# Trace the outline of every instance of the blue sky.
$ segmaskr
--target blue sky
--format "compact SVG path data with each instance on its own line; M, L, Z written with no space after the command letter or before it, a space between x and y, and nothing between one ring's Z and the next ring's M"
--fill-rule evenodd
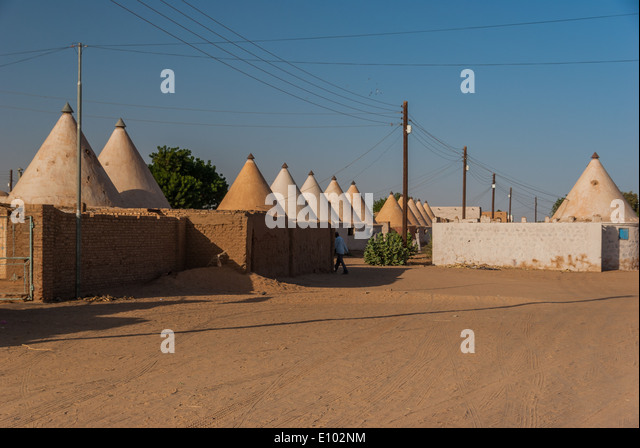
M79 41L89 46L83 51L83 131L98 155L121 116L145 161L158 145L180 146L213 163L231 183L250 152L269 183L285 161L300 186L312 169L324 189L334 173L345 190L354 179L362 192L372 192L376 198L401 189L402 145L400 122L402 101L407 101L414 131L409 137L410 195L440 206L461 204L461 148L467 145L471 159L467 195L468 204L491 210L490 177L497 172L496 209L508 208L508 187L514 187L513 215L533 218L533 196L539 196L539 217L546 215L555 197L568 193L595 151L622 191L638 191L638 4L634 1L467 1L451 2L417 1L398 2L366 1L188 1L218 23L177 0L167 2L210 28L206 30L158 1L146 3L187 27L186 31L136 1L117 0L122 5L187 42L215 41L218 45L186 45L109 1L0 1L0 179L6 191L9 169L26 168L53 126L66 100L76 109L77 53L68 46ZM160 72L167 67L175 72L175 94L162 94ZM462 94L460 72L467 67L475 72L475 94ZM221 24L259 45L223 43L210 29L230 40L240 40ZM552 21L614 15L620 16L586 20ZM22 52L63 48L50 54ZM623 60L632 62L566 63Z

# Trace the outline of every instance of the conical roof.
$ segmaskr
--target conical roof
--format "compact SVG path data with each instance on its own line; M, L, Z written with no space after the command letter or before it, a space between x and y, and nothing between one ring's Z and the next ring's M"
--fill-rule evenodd
M415 204L419 212L427 224L428 228L432 226L432 221L430 217L427 214L423 205L419 199Z
M335 176L333 176L331 180L324 193L331 206L333 210L337 215L340 222L344 222L344 213L345 209L344 204L349 204L348 199L339 185Z
M371 211L367 206L363 196L360 192L355 183L356 182L352 182L349 188L346 193L345 193L351 205L354 216L354 222L356 219L364 223L369 223L371 224L375 222L373 215ZM357 193L359 196L357 199L355 196Z
M612 220L612 212L619 211L620 222L638 222L638 217L624 197L601 163L598 155L594 153L590 162L554 215L552 219L569 220L571 216L577 220L591 220L598 215L606 222ZM622 200L622 207L611 201Z
M434 213L426 200L423 203L423 207L427 215L430 219L432 223L436 221L436 218Z
M390 227L395 228L402 228L403 212L395 198L391 192L389 196L383 206L376 216L376 222L381 223L386 222L390 222Z
M420 222L418 220L410 208L409 208L407 212L407 216L408 224L414 226L421 226ZM404 209L404 198L401 196L397 202L401 209Z
M254 161L254 157L250 153L243 167L218 207L218 210L254 210L269 211L273 206L273 204L265 204L268 195L272 193L270 188L259 169Z
M125 128L124 121L120 119L109 139L98 158L116 188L129 207L142 208L170 208L169 203L143 159L136 148Z
M306 200L300 202L299 199L301 193L290 173L287 165L285 162L271 186L271 191L274 193L278 193L282 195L284 199L284 203L282 205L286 214L292 220L297 220L297 218L306 206ZM296 198L290 199L289 195L290 185L294 192ZM291 208L290 200L295 200L295 207ZM315 215L307 218L311 219L315 219Z
M315 177L313 171L310 171L306 180L300 189L301 193L313 211L316 217L322 221L327 222L331 221L329 210L329 205L326 198ZM337 222L337 214L334 217Z
M10 194L9 200L16 198L22 199L25 203L38 204L48 204L71 207L77 205L77 124L72 114L72 110L67 102L59 119ZM126 207L118 192L83 134L81 138L82 170L82 202L89 207Z
M419 223L419 225L426 227L428 226L427 222L422 216L422 215L418 209L416 204L413 199L414 198L409 198L408 202L409 208L409 209L413 214Z

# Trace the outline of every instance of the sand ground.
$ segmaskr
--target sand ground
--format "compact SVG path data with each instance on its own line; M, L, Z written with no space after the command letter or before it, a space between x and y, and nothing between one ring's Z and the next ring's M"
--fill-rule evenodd
M143 286L113 292L117 300L72 301L50 304L0 302L0 427L580 427L639 427L639 345L638 272L571 273L565 272L444 268L417 264L405 267L368 267L361 259L349 258L350 275L321 274L277 281L217 268L198 269L167 276ZM467 328L475 333L475 353L461 353L461 332ZM176 353L161 353L163 329L174 331Z

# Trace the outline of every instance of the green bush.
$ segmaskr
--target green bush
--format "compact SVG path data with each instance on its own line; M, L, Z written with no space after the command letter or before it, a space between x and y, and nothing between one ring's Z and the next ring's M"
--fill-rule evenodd
M417 253L417 246L412 242L410 234L407 237L408 245L405 249L401 236L395 232L390 232L385 235L379 233L370 238L364 252L364 260L367 264L380 266L405 265L410 257Z

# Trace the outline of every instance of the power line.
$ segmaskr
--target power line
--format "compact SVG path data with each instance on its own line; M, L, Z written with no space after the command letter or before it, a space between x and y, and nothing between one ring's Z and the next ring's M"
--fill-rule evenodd
M333 173L333 177L334 176L343 171L366 155L372 151L378 146L399 128L399 127L395 126L394 129L385 136L373 146L339 170ZM323 182L330 179L330 177L324 179L320 182Z
M179 37L175 35L115 1L111 0L111 2L132 14L161 31L169 35L175 39L187 44L196 50L207 55L212 59L259 82L275 89L285 94L322 108L361 120L387 124L379 120L375 120L356 116L346 112L336 110L287 91L234 66L225 62L206 52L188 43ZM198 34L192 31L151 7L140 0L138 2L175 24L202 39ZM248 62L246 63L256 68L289 84L293 84L268 72ZM313 93L313 95L323 97L320 95ZM231 54L229 51L222 50ZM297 88L301 88L300 87L293 85Z
M187 5L212 21L228 30L237 36L245 40L266 53L274 57L276 57L279 62L283 62L307 75L319 80L333 87L341 90L355 96L366 99L367 101L382 104L393 107L395 109L390 109L387 107L381 109L396 111L394 104L380 101L375 99L369 98L343 88L316 76L309 72L299 68L270 51L260 46L254 42L245 38L245 37L236 32L220 22L184 0L181 1ZM163 0L163 3L167 3Z
M353 180L354 180L359 177L362 173L366 171L370 168L377 162L392 148L396 145L401 135L399 132L396 137L388 147L370 164L354 176L353 175Z
M253 111L223 110L199 108L192 108L165 106L149 105L90 100L82 99L85 103L89 103L109 105L151 109L202 112L220 113L231 114L242 114L265 115L310 115L319 116L323 115L328 116L342 115L341 113L333 112L279 112L267 111L269 112ZM52 96L5 90L0 89L0 93L49 99L64 100L69 99L65 97ZM388 114L388 118L395 118L396 115ZM353 114L358 116L358 113Z
M189 15L168 3L164 0L159 0L164 4L178 13L212 33L224 39L239 49L247 53L261 61L299 80L338 97L369 107L373 107L387 111L394 110L387 107L383 107L367 104L357 100L352 99L340 94L331 91L325 88L298 76L268 61L247 49L227 39L223 36L212 29L206 26ZM235 34L235 32L186 2L185 3L189 6L199 12L206 17ZM361 109L337 102L334 103L359 111L366 112ZM251 43L259 49L266 52L272 56L277 57L276 55L262 48L256 44ZM314 94L314 93L291 83L289 84L308 93ZM270 72L264 71L266 73L288 83L284 79L274 75ZM333 101L323 96L317 95L328 101ZM246 62L245 59L240 58L241 61ZM287 62L280 58L282 62ZM295 68L291 63L290 65ZM234 54L229 52L229 54Z
M481 168L489 172L501 174L500 175L511 183L518 185L524 189L534 191L540 194L555 198L560 197L554 193L547 192L536 187L516 180L508 175L507 175L502 172L480 162L476 158L469 157L469 159Z
M0 57L18 55L34 53L38 53L47 52L55 50L59 50L68 48L72 48L70 46L67 46L63 47L58 47L42 49L32 50L22 51L18 52L6 53L0 54Z
M237 124L211 123L186 122L153 120L145 119L140 119L123 116L122 118L128 121L146 123L166 124L213 127L229 127L252 128L280 128L303 129L341 128L383 127L388 127L388 124L377 125L373 124L347 125L255 125L243 123ZM0 105L0 108L54 114L58 113L50 110L44 110L4 105ZM84 117L104 119L117 120L119 116L110 116L83 114Z
M297 41L322 40L331 39L341 39L403 35L421 34L447 32L476 30L515 27L557 23L564 23L604 19L639 15L636 11L635 13L626 13L605 15L546 20L508 23L459 27L441 28L407 31L385 32L352 34L332 35L299 37L258 39L253 39L253 42L274 42ZM175 43L143 43L141 44L120 44L102 45L105 46L159 46L180 45ZM208 42L193 42L191 44L204 44ZM247 42L246 40L236 41L234 42L239 43Z
M71 47L60 47L47 52L32 56L11 62L3 64L0 65L0 68L16 64L34 59L52 54L66 49Z
M509 62L476 62L472 61L451 63L441 63L401 62L397 63L385 62L364 62L342 61L321 61L299 60L258 59L231 57L219 57L220 60L233 61L266 62L271 64L284 63L295 67L301 70L297 65L351 66L356 67L431 67L507 67L550 66L590 65L603 64L616 64L637 62L640 60L631 58L623 59L609 59L566 61L531 61ZM143 50L139 50L102 46L104 45L91 45L91 47L103 50L178 57L207 59L206 56ZM330 84L334 87L344 89L334 84Z

